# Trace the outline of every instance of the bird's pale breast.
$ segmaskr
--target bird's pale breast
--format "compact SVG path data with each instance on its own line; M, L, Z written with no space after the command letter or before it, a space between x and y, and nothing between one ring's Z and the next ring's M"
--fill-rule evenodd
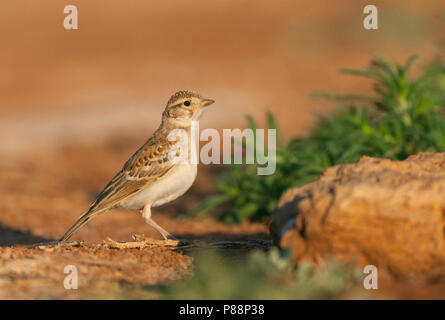
M141 209L148 204L154 207L167 203L174 200L185 193L192 185L197 175L197 164L184 163L175 166L168 174L127 200L120 204L120 208L136 210Z

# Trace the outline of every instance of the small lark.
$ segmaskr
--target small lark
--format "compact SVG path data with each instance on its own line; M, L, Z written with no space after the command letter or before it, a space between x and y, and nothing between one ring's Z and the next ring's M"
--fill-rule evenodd
M177 144L176 140L170 141L168 137L171 131L178 128L186 131L189 137L188 142L188 150L192 150L190 145L193 141L190 137L192 121L200 118L204 109L215 101L209 99L205 99L195 92L185 90L177 92L170 98L162 115L162 121L159 127L140 149L133 155L99 195L87 211L83 213L59 241L66 241L81 227L97 215L113 208L119 208L133 210L140 210L146 222L160 232L164 239L175 238L151 219L151 207L155 207L169 202L184 194L192 186L197 174L197 165L190 161L191 157L187 157L188 161L178 162L171 161L169 157L169 150Z

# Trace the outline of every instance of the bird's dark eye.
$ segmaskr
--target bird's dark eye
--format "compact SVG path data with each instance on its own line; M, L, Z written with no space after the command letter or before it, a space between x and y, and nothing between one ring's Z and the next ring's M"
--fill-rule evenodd
M191 104L192 103L188 100L187 99L184 103L185 106L190 106Z

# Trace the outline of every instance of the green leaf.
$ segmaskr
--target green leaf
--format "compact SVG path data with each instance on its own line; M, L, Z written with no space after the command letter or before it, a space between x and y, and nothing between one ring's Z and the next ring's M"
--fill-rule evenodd
M225 194L219 194L221 195L216 195L211 197L204 200L194 209L189 213L192 215L196 215L201 216L205 214L213 208L221 204L230 200L231 198L229 195Z

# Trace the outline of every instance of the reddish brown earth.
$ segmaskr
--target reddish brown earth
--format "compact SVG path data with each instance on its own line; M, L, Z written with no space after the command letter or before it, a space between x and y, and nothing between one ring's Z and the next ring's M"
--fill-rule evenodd
M34 153L32 158L16 158L3 161L0 167L1 218L0 231L0 298L52 298L131 297L131 291L142 286L169 282L193 275L193 256L202 246L197 245L183 249L171 249L162 245L139 248L110 248L102 244L109 237L117 241L133 241L132 234L145 234L147 238L161 239L160 235L144 222L139 213L114 210L96 218L73 236L72 240L83 240L84 244L73 247L40 247L30 246L41 242L45 243L58 239L90 203L98 192L136 147L139 142L127 139L125 143L117 141L109 144L69 147L42 154ZM247 223L232 227L209 218L203 219L187 218L186 214L201 200L215 175L211 168L203 167L194 186L185 196L168 206L154 209L153 216L158 223L179 238L188 241L204 241L214 245L228 240L232 245L225 246L231 256L242 254L251 249L266 248L271 244L266 225ZM75 265L79 272L79 289L67 291L63 288L64 270L65 265ZM121 293L126 287L129 292Z
M125 143L119 142L102 145L69 147L39 155L32 155L36 158L31 161L26 158L15 158L2 164L0 173L2 177L0 185L3 200L0 206L2 213L2 224L11 229L19 230L24 233L19 237L19 233L10 232L11 237L1 237L2 244L16 244L21 237L20 243L29 244L42 239L53 240L58 239L84 210L91 204L97 194L120 168L126 160L138 146L139 142L126 140ZM191 190L184 196L167 206L153 209L153 217L162 226L177 236L186 237L190 234L195 236L206 235L206 237L217 238L222 234L232 233L245 234L265 233L267 228L260 224L251 224L232 226L215 222L210 218L202 220L189 218L185 219L185 214L195 207L203 197L209 193L210 185L214 178L212 168L204 166L200 168L197 180ZM116 240L130 240L132 234L143 234L155 238L162 238L159 234L145 223L138 212L114 210L99 216L73 236L71 240L83 240L91 242L99 242L109 236ZM32 233L33 237L27 236L27 232Z
M283 248L290 248L293 260L297 263L304 260L308 260L317 265L332 257L345 263L353 262L361 266L372 265L398 280L442 288L442 292L438 297L445 298L445 203L443 195L445 191L445 153L423 153L401 161L363 157L357 163L338 165L325 170L319 180L288 190L281 199L271 226L271 233L276 244Z
M162 247L122 250L90 245L82 245L78 247L57 248L51 247L47 249L16 247L0 247L0 276L1 282L0 299L44 299L103 298L131 298L131 294L122 297L122 290L126 288L134 289L144 285L151 285L161 283L167 283L193 275L193 258ZM74 265L78 272L78 290L65 290L64 285L64 279L68 274L64 274L64 267Z
M154 213L154 219L185 242L177 248L157 244L132 248L132 234L145 234L147 239L161 239L158 233L145 224L138 213L114 210L100 216L82 229L72 239L85 241L77 246L34 246L38 243L55 240L62 235L79 214L93 200L96 193L114 172L113 167L119 168L125 154L134 149L136 140L102 145L70 147L44 155L35 155L38 161L28 162L24 159L17 159L1 166L0 191L2 195L1 211L0 284L0 298L13 298L157 298L153 293L136 294L137 289L148 285L168 283L193 276L195 254L207 250L215 250L231 258L241 257L253 249L267 249L271 244L267 226L262 224L245 223L239 226L225 225L209 218L202 220L178 214L189 210L210 190L209 185L216 171L205 167L201 168L197 182L186 195L169 206L157 208ZM397 259L405 254L416 258L415 262L420 271L428 270L428 258L433 257L434 247L441 248L443 240L439 234L436 240L433 230L440 229L441 216L438 221L425 219L425 232L419 234L431 239L431 244L425 243L424 259L412 245L402 246L406 242L412 244L422 238L405 239L395 235L390 246L380 246L377 251L372 248L373 238L365 238L361 244L370 252L379 252L380 259L393 259L402 266L397 272L389 273L383 270L380 274L378 292L368 292L358 286L344 294L345 298L361 297L370 298L443 298L443 278L440 272L440 264L436 263L436 278L431 271L427 279L406 278L393 275L403 275L403 267L412 269L412 261L408 264ZM344 254L360 251L360 242L349 241L368 231L389 230L381 224L375 229L363 227L357 235L346 238L330 224L328 231L314 236L308 246L301 245L296 249L311 248L308 252L320 257L324 251L316 251L331 241L329 235L335 236L334 247ZM65 290L63 286L65 265L75 265L79 271L79 290ZM420 176L426 169L420 165L426 160L424 155L415 166L401 167L407 172L417 172ZM348 168L330 168L322 179L335 180L335 172L348 173ZM117 241L125 241L130 247L115 247L107 245L109 237ZM440 178L432 178L434 191L440 192ZM95 163L101 163L101 159L107 159L107 165L93 169ZM424 198L421 193L414 191L417 198L427 199L427 187ZM431 165L430 170L441 168L436 160L436 165ZM352 223L344 218L343 229ZM382 241L382 233L374 233L378 240ZM390 231L396 235L396 225L392 225ZM400 230L409 231L410 222ZM316 200L321 209L326 202ZM358 170L365 177L368 170ZM389 164L393 170L401 166ZM391 183L391 179L386 176L385 183ZM365 220L373 217L366 212ZM342 239L346 239L346 245L340 244ZM314 230L309 223L307 231ZM327 222L336 221L328 216Z

